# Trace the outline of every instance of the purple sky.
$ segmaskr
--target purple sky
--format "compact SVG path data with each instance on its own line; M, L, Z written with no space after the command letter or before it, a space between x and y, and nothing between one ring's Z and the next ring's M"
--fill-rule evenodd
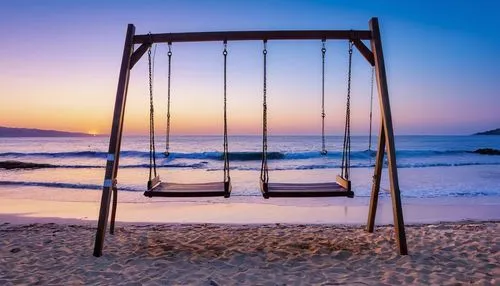
M127 23L135 23L138 33L232 30L294 29L367 29L369 17L378 16L381 27L396 134L466 134L500 127L500 61L499 4L493 1L397 1L320 1L57 1L3 1L0 13L0 31L3 40L0 49L0 126L29 127L103 133L109 133L117 79ZM320 42L312 41L269 42L269 87L270 131L275 134L318 134L320 118ZM216 133L220 131L222 108L222 44L218 43L174 44L173 104L172 109L174 133ZM232 134L259 134L261 125L262 56L260 42L229 43L229 127ZM327 42L327 132L340 135L342 129L346 86L347 42ZM144 57L132 72L125 125L127 134L146 133L148 128L147 63ZM368 127L370 66L355 52L353 76L353 133L366 134ZM158 129L163 130L165 118L166 46L157 46L155 87ZM375 116L378 120L378 102L375 102Z

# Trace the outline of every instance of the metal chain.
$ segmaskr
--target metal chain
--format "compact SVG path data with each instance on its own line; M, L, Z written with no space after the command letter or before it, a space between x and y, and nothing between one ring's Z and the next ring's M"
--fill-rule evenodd
M167 115L166 136L166 146L165 155L168 157L170 154L169 149L170 151L170 114L171 94L171 62L172 54L171 47L172 43L170 41L168 44L168 54L167 52L168 58L168 80L167 101Z
M268 173L267 154L267 96L267 40L264 40L263 59L263 63L264 67L263 72L263 144L261 172L261 181L267 183L269 179Z
M322 39L322 50L321 48L322 55L322 110L321 114L322 120L322 148L321 153L322 155L326 155L327 153L325 141L325 115L326 117L325 110L325 60L325 56L326 50L325 43L326 39Z
M150 138L149 136L150 142L150 163L149 178L151 181L154 170L154 177L158 176L157 175L156 167L155 148L155 142L154 117L154 113L153 90L153 75L152 64L151 49L151 45L148 50L148 60L149 82L149 86L150 108Z
M348 76L347 92L346 113L346 117L344 135L344 140L342 162L342 174L341 174L344 179L349 180L350 162L350 104L351 82L352 60L353 47L353 43L351 40L349 43L349 52L348 69L348 73L347 78Z
M229 169L229 161L228 140L227 117L227 54L228 56L227 47L227 41L224 41L224 48L223 52L224 60L224 68L223 72L224 90L223 89L224 96L224 141L223 145L224 153L224 182L229 182L230 180Z
M369 143L368 150L371 151L372 141L372 120L373 102L374 84L374 67L372 67L371 72L371 83L370 100L370 104L369 123L370 121L369 130ZM371 159L371 154L370 157Z

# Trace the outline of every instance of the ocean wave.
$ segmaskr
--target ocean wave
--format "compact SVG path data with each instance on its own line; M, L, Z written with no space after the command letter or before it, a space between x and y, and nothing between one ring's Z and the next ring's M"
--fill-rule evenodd
M220 161L224 160L224 154L221 152L196 152L194 153L170 153L170 156L167 158L176 159L204 159L211 160ZM262 160L262 152L251 152L240 151L236 152L229 152L228 156L230 161L258 161ZM285 153L279 152L268 152L267 156L268 160L279 160L286 159ZM157 157L165 157L162 153Z
M105 159L108 153L104 152L90 151L78 151L76 152L35 152L31 153L11 152L0 153L0 157L4 157L23 158L27 157L48 158L88 158ZM336 151L332 151L326 155L321 155L319 151L293 152L284 152L272 151L267 154L268 160L284 160L311 159L323 157L340 158L343 152ZM225 158L223 152L194 152L190 153L172 152L167 158L163 152L156 152L155 158L160 159L193 159L222 161ZM262 152L242 151L229 152L229 160L236 161L258 161L262 160ZM148 151L121 151L119 157L136 158L149 158L150 154ZM373 151L364 150L366 151L355 151L351 152L351 158L367 158L374 157L376 153Z
M468 166L472 166L489 165L496 166L500 165L500 162L461 162L459 163L417 163L397 164L397 168L403 169L406 168L416 168L439 167L451 167ZM331 164L310 164L306 165L284 166L270 166L267 168L271 171L300 170L330 169L341 169L341 163L333 163ZM230 170L249 171L260 171L260 166L230 166ZM371 163L360 163L352 164L352 162L350 168L373 168L375 164ZM219 171L223 170L222 166L217 168L208 168L207 171ZM385 162L383 168L387 167L387 162Z
M76 152L29 152L25 153L19 152L10 152L0 153L0 157L15 157L17 158L30 157L57 158L106 158L107 153L103 152L89 151L78 151Z
M156 167L159 168L183 168L198 169L202 169L206 168L207 164L207 162L201 162L199 163L195 163L191 164L187 163L169 164L159 164L157 163ZM120 168L148 168L151 166L148 164L133 164L129 165L120 165Z
M54 168L69 169L104 169L106 165L68 165L42 164L27 162L17 162L20 164L16 168L3 166L0 160L0 169L14 170L17 169L25 169L29 170L36 169ZM402 169L405 168L417 168L440 167L457 167L461 166L500 165L500 162L438 162L424 163L416 162L414 163L398 163L397 167ZM304 170L327 169L337 169L341 168L341 161L330 162L323 164L299 164L296 160L295 164L283 165L269 164L269 170L281 171L288 170ZM218 171L223 170L223 166L213 167L207 162L199 162L197 163L157 163L156 167L160 169L205 169L208 171ZM260 171L260 165L244 165L230 164L230 170L249 171ZM150 164L120 164L119 168L130 169L136 168L139 169L146 169L150 168ZM374 162L351 162L351 168L374 168ZM384 162L383 167L387 167L387 162Z
M424 198L437 198L456 197L463 198L486 197L499 196L499 193L496 191L459 191L447 190L438 192L430 191L403 190L402 190L401 192L402 197L407 198L419 199ZM355 197L371 197L371 192L367 190L360 190L356 191L354 188ZM390 198L390 192L387 190L381 190L378 197L383 198Z
M469 166L490 165L500 165L500 162L468 162L446 163L442 163L438 162L436 163L417 163L397 164L398 169L399 168L417 168L438 167L450 167Z
M49 182L44 182L10 181L0 181L0 185L26 186L32 186L43 187L56 188L79 189L96 190L100 190L104 187L102 185L88 184L69 183ZM119 186L119 189L125 191L134 191L132 192L145 191L125 186Z
M108 153L95 151L77 151L73 152L36 152L32 153L10 152L0 153L0 157L5 157L22 158L26 157L49 158L88 158L105 159ZM270 151L267 156L268 160L295 160L321 158L342 158L342 151L331 151L325 155L321 155L319 151L289 152ZM222 152L212 151L214 152L194 152L190 153L176 152L172 152L168 158L161 152L156 152L156 158L172 160L177 159L193 159L223 161L224 157ZM398 150L396 153L398 157L404 158L442 156L450 155L479 153L478 150L469 151L467 150L449 150L445 151L435 150ZM262 152L241 151L229 152L229 159L233 161L260 161L262 158ZM372 150L363 150L359 151L351 151L351 159L367 159L375 157L376 152ZM121 157L132 158L149 158L150 154L148 151L122 151L120 154Z
M0 169L14 170L15 169L37 169L54 168L77 169L84 169L105 168L105 165L68 165L62 164L60 165L28 162L12 161L0 161ZM199 163L187 163L165 164L157 164L157 168L180 168L201 169L206 168L207 162L201 162ZM151 166L148 164L135 164L125 165L121 164L119 168L148 168Z

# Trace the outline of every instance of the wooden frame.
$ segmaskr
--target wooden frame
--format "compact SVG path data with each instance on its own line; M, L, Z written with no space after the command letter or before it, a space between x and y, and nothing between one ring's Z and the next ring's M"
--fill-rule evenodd
M378 198L378 194L380 190L380 183L384 152L387 147L388 170L393 210L394 224L397 244L398 244L399 253L404 255L408 254L400 193L396 159L396 153L393 127L386 73L379 26L378 18L372 18L369 23L372 34L371 45L374 61L375 73L377 80L378 94L382 120L374 174L374 182L372 186L372 192L367 227L368 232L373 232Z
M367 231L373 232L380 188L380 182L385 152L387 150L388 168L396 238L399 254L408 254L397 170L394 135L387 82L378 19L373 17L369 22L370 30L310 30L288 31L247 31L175 33L135 35L135 28L133 24L128 25L119 77L105 174L93 255L99 257L102 253L112 193L113 197L110 233L113 234L116 214L118 190L116 186L124 116L130 71L153 43L158 43L219 41L224 42L230 41L267 40L351 40L370 65L374 66L377 79L378 94L382 120L372 187L367 226ZM371 51L362 41L369 40L371 45ZM134 52L134 44L140 45Z
M276 40L326 40L347 40L351 39L367 40L371 39L372 35L371 31L365 30L289 30L287 31L238 31L216 32L202 32L180 33L149 34L145 35L136 35L134 38L134 44L170 43L177 42L195 42L218 41L222 42L227 41Z

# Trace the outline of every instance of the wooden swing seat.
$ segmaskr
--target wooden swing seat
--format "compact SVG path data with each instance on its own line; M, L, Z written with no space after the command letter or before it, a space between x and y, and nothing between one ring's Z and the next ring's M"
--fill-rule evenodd
M170 183L160 181L159 177L157 177L148 182L148 190L144 192L144 196L150 197L222 197L229 198L232 189L230 181L226 182L217 182L195 183Z
M273 197L281 198L320 197L346 197L353 198L354 194L351 190L351 185L350 181L346 180L339 176L338 176L336 182L314 183L268 183L261 181L260 186L263 197L267 199Z

